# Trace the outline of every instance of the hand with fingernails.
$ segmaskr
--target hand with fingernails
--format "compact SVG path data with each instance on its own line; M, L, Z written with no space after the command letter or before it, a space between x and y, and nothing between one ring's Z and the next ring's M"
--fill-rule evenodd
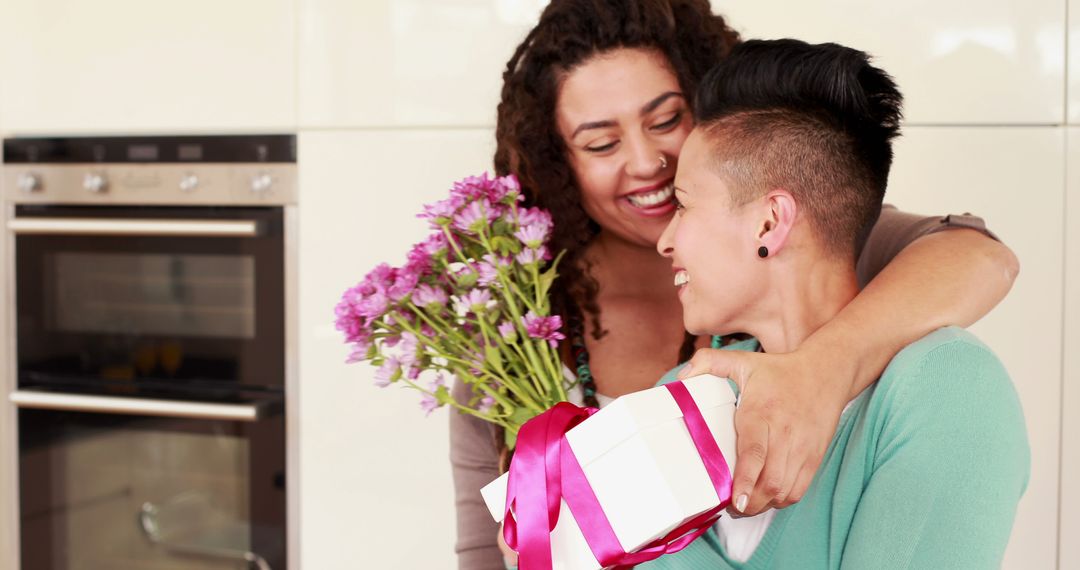
M783 508L798 502L807 491L833 437L842 411L850 396L853 375L838 373L834 363L822 361L823 353L797 351L784 354L772 354L701 348L677 375L681 379L707 373L734 380L741 391L735 418L737 439L731 513L737 516L752 516L771 508Z

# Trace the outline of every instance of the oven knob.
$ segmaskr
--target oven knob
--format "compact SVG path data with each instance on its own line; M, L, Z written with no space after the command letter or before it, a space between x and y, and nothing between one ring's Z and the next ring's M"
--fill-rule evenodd
M273 179L270 173L262 172L252 177L251 184L251 190L256 194L262 195L269 192L273 184Z
M17 188L21 191L28 194L40 191L42 186L40 177L36 174L30 173L23 173L18 176L16 183Z
M107 187L107 180L103 174L89 173L84 176L83 187L88 191L94 193L103 193Z
M180 179L179 188L182 192L191 192L197 189L199 182L199 180L197 176L193 174L186 174Z

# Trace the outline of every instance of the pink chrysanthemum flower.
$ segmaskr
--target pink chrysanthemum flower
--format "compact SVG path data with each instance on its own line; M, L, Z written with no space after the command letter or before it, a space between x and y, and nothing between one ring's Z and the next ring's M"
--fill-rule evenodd
M513 342L516 338L516 328L512 322L508 321L504 321L497 326L497 329L501 337L508 342Z
M455 299L457 308L459 312L470 312L479 314L487 310L489 304L492 300L491 294L487 289L479 288L471 290L464 295Z
M498 271L490 262L482 261L475 264L478 276L478 285L485 287L490 286L498 280Z
M523 265L527 265L544 261L550 259L550 255L545 245L535 249L523 249L516 257L517 261Z
M452 196L451 197L431 204L423 205L424 211L416 216L419 218L427 219L431 228L437 230L441 230L444 226L449 224L457 210L464 202L460 197Z
M413 268L407 266L396 271L394 277L394 281L388 290L388 294L390 299L395 302L399 302L413 292L419 280L420 274Z
M549 212L540 208L526 208L518 212L518 224L522 227L537 225L544 227L549 231L554 227L553 220Z
M426 416L430 416L433 411L441 406L437 399L434 396L424 393L421 399L420 406Z
M395 374L400 371L400 364L396 358L388 357L384 362L376 371L375 376L375 385L381 388L389 386L392 382Z
M439 255L447 251L449 243L444 233L433 233L419 245L423 250L426 253L431 257Z
M498 219L499 215L492 207L485 198L470 202L455 215L453 219L453 227L463 232L471 234L477 234L486 226Z
M521 319L528 335L532 338L542 340L547 340L552 348L557 347L558 341L563 340L566 338L559 330L562 325L561 317L557 316L541 317L532 311L528 311L530 312Z
M535 222L521 227L513 234L527 247L525 248L536 249L542 246L547 239L550 228L539 222Z
M418 358L419 341L415 335L409 332L405 332L401 334L401 341L398 346L399 352L398 361L403 368L412 366L417 362Z
M441 287L425 284L420 284L415 289L412 296L412 302L419 307L427 307L430 305L445 305L449 299L447 292Z

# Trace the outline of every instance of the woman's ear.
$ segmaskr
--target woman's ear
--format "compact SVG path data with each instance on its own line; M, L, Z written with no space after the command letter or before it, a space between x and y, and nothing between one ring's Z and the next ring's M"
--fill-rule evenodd
M775 255L781 251L786 244L797 215L797 204L791 193L783 189L773 189L762 198L764 202L762 210L763 215L758 227L756 236L759 246L764 246L769 257Z

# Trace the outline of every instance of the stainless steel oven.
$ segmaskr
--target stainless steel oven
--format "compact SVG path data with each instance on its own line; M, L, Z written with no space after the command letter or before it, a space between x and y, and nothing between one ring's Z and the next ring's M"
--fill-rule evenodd
M21 569L25 570L96 569L184 570L256 568L286 569L285 304L286 206L295 202L295 137L265 136L9 139L4 141L7 229L14 244L15 388L9 398L18 408L18 466Z

